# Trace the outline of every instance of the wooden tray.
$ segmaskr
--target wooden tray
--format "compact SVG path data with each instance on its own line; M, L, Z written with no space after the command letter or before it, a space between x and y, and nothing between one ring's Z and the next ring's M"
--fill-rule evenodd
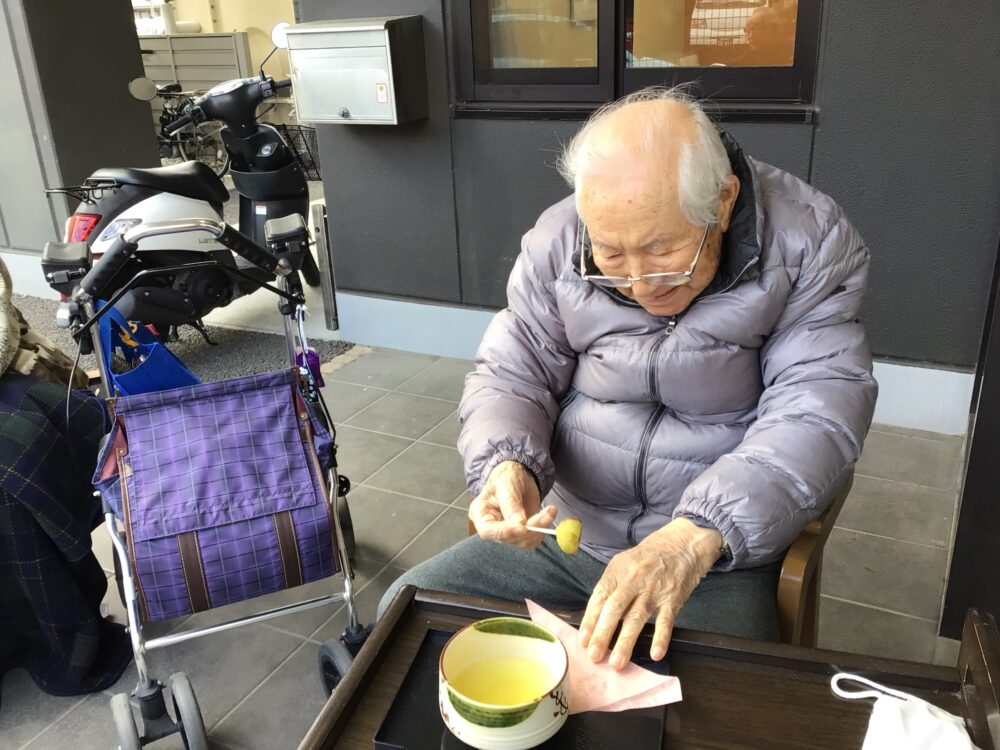
M982 750L1000 750L1000 711L996 686L1000 686L1000 639L993 617L971 610L966 621L958 667L940 667L837 652L764 643L685 630L674 630L669 653L671 672L680 678L685 699L667 710L662 748L673 750L713 749L724 750L820 750L861 747L872 705L867 701L845 701L831 694L829 677L839 671L855 672L919 696L951 712L965 717L974 741ZM339 748L373 750L373 740L429 629L454 630L470 622L495 615L527 616L526 607L515 603L422 591L407 587L401 590L370 636L347 676L326 704L300 745L300 750ZM652 630L648 627L635 648L648 651ZM569 613L558 613L577 625Z

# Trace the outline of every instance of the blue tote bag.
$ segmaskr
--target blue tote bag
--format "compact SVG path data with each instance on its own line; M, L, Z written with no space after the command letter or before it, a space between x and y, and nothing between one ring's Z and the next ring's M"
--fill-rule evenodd
M127 320L112 307L98 321L99 334L104 352L105 362L113 384L123 397L199 384L200 380L164 345L142 323ZM115 352L119 353L131 368L127 372L112 373L111 360Z

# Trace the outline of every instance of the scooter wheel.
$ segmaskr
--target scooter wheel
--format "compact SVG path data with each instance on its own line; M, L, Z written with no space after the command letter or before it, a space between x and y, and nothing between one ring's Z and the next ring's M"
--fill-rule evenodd
M313 253L310 251L305 253L305 257L302 265L301 272L303 280L311 287L318 287L321 283L321 273Z

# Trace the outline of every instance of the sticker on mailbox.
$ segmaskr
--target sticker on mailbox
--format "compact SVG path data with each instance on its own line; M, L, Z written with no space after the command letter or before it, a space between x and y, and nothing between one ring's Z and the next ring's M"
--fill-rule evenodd
M388 88L386 83L376 83L376 89L377 101L380 103L388 103Z

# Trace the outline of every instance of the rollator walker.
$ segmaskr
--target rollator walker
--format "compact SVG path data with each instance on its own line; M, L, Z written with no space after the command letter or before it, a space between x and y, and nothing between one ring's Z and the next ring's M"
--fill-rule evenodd
M208 748L205 726L191 682L183 672L172 675L165 684L151 675L146 659L147 651L327 604L346 603L348 624L340 639L320 646L319 675L328 694L337 686L371 629L359 623L353 588L353 529L346 538L348 480L337 473L333 424L318 385L318 362L309 363L301 273L309 242L303 217L296 214L267 222L267 249L223 222L202 218L145 223L126 230L95 264L85 243L48 243L42 265L51 286L69 297L59 311L60 324L70 328L83 353L95 353L111 427L101 445L94 481L112 542L138 677L132 696L141 717L137 725L129 694L119 693L110 700L120 748L132 750L178 732L188 749ZM127 396L118 394L98 325L120 299L141 297L155 303L160 291L184 273L193 278L203 271L235 283L262 286L279 297L289 360L288 370ZM224 622L147 638L143 628L153 622L194 613L336 575L343 578L343 590ZM135 254L139 243L148 238L192 232L204 233L256 267L252 272L214 257L145 269ZM173 706L173 717L167 710L167 694Z

